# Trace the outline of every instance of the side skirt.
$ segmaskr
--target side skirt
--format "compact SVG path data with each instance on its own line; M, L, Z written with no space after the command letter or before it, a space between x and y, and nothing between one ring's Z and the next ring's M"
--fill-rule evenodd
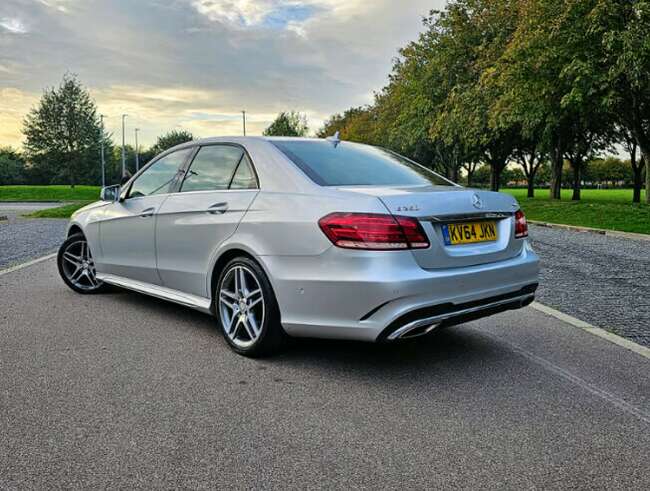
M127 289L169 301L195 309L208 314L212 314L211 307L211 300L205 298L164 287L109 274L104 274L98 273L97 278L105 283Z

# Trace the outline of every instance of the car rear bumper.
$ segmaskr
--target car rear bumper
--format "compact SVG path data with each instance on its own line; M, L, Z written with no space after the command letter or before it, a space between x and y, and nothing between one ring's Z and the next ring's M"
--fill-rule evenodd
M539 259L527 243L518 256L494 263L440 270L425 270L418 265L410 251L384 252L343 250L333 247L320 256L265 256L260 259L270 276L282 314L282 324L288 334L293 336L372 341L392 340L409 335L424 334L428 328L455 324L529 304L533 299L538 280Z

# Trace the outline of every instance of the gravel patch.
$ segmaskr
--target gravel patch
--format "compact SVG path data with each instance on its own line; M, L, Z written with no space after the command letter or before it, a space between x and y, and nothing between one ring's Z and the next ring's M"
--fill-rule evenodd
M0 270L56 251L64 239L68 219L33 219L23 218L22 215L41 209L53 207L57 205L52 203L0 203L0 215L6 216L7 220L0 221Z
M650 279L650 245L646 241L552 228L531 226L532 243L542 262L542 270L538 300L542 303L597 326L613 332L645 346L650 346L650 296L647 289Z

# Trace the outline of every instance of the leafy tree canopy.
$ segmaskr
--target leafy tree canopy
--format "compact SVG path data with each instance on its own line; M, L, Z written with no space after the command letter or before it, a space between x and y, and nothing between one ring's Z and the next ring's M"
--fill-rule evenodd
M102 136L99 119L94 101L75 75L65 74L59 87L45 90L37 107L33 108L24 120L23 131L25 138L24 148L26 156L33 168L33 173L50 182L68 182L73 186L77 183L96 183L100 172L99 159L99 149Z
M309 130L306 115L293 111L288 112L281 112L271 124L271 125L264 130L263 135L266 136L278 136L299 137L303 137L307 135Z
M157 155L177 145L194 140L194 137L192 133L186 130L172 130L158 137L156 143L151 148L149 152L153 154L153 156Z

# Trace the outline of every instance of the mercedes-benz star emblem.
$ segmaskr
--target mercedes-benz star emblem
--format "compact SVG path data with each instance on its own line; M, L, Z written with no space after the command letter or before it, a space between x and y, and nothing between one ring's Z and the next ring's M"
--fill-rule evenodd
M483 203L479 195L478 194L474 194L472 197L472 203L475 208L480 209L483 207Z

